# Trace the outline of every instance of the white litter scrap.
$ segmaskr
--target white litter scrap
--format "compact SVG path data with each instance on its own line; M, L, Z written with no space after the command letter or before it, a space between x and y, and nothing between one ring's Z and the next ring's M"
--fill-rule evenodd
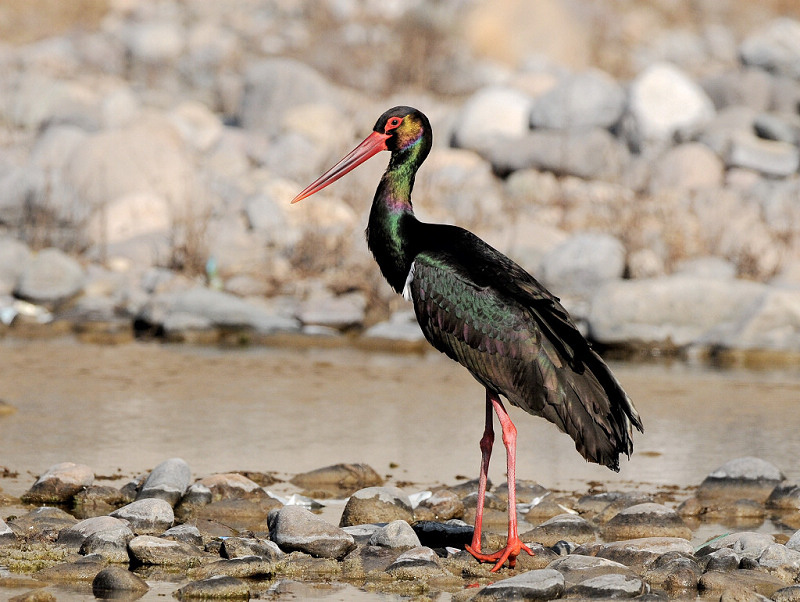
M285 506L290 506L294 505L304 507L311 510L323 508L325 505L315 499L297 494L293 494L286 498L279 496L268 490L265 490L270 497L278 501Z
M428 499L433 495L431 491L427 490L407 495L411 503L412 509L418 507L420 503Z

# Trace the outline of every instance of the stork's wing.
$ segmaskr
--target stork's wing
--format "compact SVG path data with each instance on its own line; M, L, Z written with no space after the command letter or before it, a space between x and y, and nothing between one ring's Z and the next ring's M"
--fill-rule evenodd
M421 251L414 260L414 270L408 285L418 321L427 340L437 349L465 366L479 382L532 414L542 416L575 439L577 449L586 459L618 470L618 454L632 452L631 423L641 430L641 422L629 399L604 363L583 338L560 303L519 266L474 236L469 243L455 252L440 250Z

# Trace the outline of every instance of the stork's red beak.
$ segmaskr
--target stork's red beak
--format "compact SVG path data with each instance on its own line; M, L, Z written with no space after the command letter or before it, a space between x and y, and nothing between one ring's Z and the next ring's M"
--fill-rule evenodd
M336 164L296 196L290 203L295 203L314 194L340 178L379 152L388 149L385 142L391 135L373 132L354 149Z

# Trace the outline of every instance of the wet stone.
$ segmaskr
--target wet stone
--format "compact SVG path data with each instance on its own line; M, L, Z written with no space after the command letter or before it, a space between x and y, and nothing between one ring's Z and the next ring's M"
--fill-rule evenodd
M766 502L766 507L773 509L796 512L800 512L800 486L793 484L785 484L775 487L770 494Z
M73 582L92 581L95 577L107 565L95 557L85 558L75 562L57 564L47 568L38 571L33 575L38 579L44 581Z
M266 492L256 483L250 479L238 473L225 473L208 476L198 481L198 484L208 488L211 492L212 496L212 502L229 499L259 499L267 497Z
M397 520L389 523L375 531L369 540L368 544L372 546L378 546L392 548L415 548L421 545L418 537L410 525L405 520Z
M703 574L698 584L699 591L706 597L721 594L737 597L730 599L753 599L752 592L769 598L777 591L787 585L776 577L754 570L740 569L730 572L707 571Z
M101 486L93 485L76 493L72 501L76 515L83 518L105 515L122 506L133 501L133 497L127 495L119 489L109 486Z
M590 598L624 598L635 597L645 592L647 588L646 584L639 578L633 575L615 574L607 574L587 579L576 585L570 587L565 592L567 596L576 596Z
M369 487L358 491L351 496L345 506L340 522L341 527L359 524L370 523L390 522L394 520L404 520L412 523L413 517L410 499L401 490L395 487Z
M362 524L356 525L342 527L342 530L351 535L357 544L367 544L375 532L381 529L384 524Z
M57 599L53 593L45 590L37 589L9 598L7 602L57 602Z
M163 533L162 537L164 538L191 544L199 547L203 545L203 539L199 529L196 525L186 524L181 524L170 528Z
M549 495L538 503L530 507L524 514L526 522L533 524L539 524L547 520L563 514L572 508L568 504L568 500Z
M698 562L692 558L687 557L677 553L668 553L656 559L643 575L644 579L653 587L673 593L696 589L703 570Z
M691 539L691 531L675 511L663 505L654 503L643 503L623 509L605 524L602 531L605 540L613 540L634 539L644 537L680 537L686 539Z
M126 526L118 529L98 531L88 536L79 549L79 553L86 556L93 555L97 555L106 562L121 563L129 563L128 543L134 536L133 532Z
M739 568L741 560L740 556L730 548L721 548L710 553L700 557L700 566L707 571L715 571L726 572L735 570Z
M138 535L147 534L161 534L174 523L174 513L171 505L162 499L150 498L135 501L111 513L111 516L129 521L132 530Z
M634 492L623 492L613 491L587 495L580 497L576 503L574 509L587 518L591 518L597 523L603 523L610 519L623 509L632 506L653 501L648 495Z
M137 496L137 500L153 498L161 499L167 502L174 507L184 494L191 483L191 471L187 463L182 458L171 458L157 465L151 472L143 484Z
M223 558L231 559L240 558L248 556L256 556L270 560L277 560L283 553L275 542L253 538L235 537L231 537L223 540L220 553Z
M771 493L785 478L778 468L765 460L753 457L742 457L725 463L707 476L701 484L696 495L699 500L718 502L722 500L732 500L747 499L762 503L766 501Z
M425 579L441 576L445 573L440 565L438 557L432 549L420 546L409 550L403 553L392 563L386 568L386 572L398 579L410 580Z
M735 519L744 521L749 520L760 522L766 514L765 506L759 502L749 499L738 499L734 500L723 498L718 501L714 501L707 498L692 497L684 501L677 509L679 515L685 517L701 517L706 520L720 519L725 520Z
M535 481L516 479L516 499L518 504L529 504L542 499L550 493L547 489ZM493 494L507 502L508 498L508 483L505 482L493 490Z
M259 577L271 577L275 572L275 567L272 561L258 556L248 556L240 558L219 560L202 566L189 572L193 578L206 578L218 576L228 576L240 578Z
M116 594L120 594L123 592L143 592L148 591L149 587L144 579L124 568L117 566L110 566L97 573L92 582L92 590L95 597L101 599L114 598Z
M132 534L126 521L109 516L104 516L85 519L67 528L60 531L56 543L76 548L79 548L88 537L95 533L106 531L111 531L126 530Z
M227 576L217 576L202 580L191 582L177 590L174 595L180 600L189 599L205 599L212 598L217 599L221 598L228 599L249 599L250 595L250 590L246 581L238 578Z
M579 548L576 553L594 553L599 557L606 558L627 565L635 571L640 572L655 561L658 557L669 552L676 552L690 557L695 552L690 542L683 538L663 537L649 537L602 544L595 546L590 545Z
M298 506L285 506L275 513L274 518L270 517L270 538L284 551L300 551L317 557L328 558L342 558L355 547L355 542L352 536L341 529L330 524L325 520Z
M770 546L774 544L775 540L773 536L769 534L745 531L745 532L734 533L720 537L715 538L707 542L698 549L696 555L700 557L724 548L729 548L742 558L756 559Z
M447 489L443 490L434 491L431 496L420 503L417 512L421 508L426 509L430 511L433 519L442 520L459 519L463 517L465 509L463 503L456 493Z
M78 523L76 519L66 512L58 508L44 506L32 510L26 514L8 521L8 526L19 536L29 541L35 539L47 541L55 540L59 532Z
M205 555L198 547L182 542L146 535L141 535L134 538L129 542L128 547L131 557L140 564L151 565L187 567L197 565Z
M263 522L268 513L283 506L279 501L268 497L250 499L225 499L196 508L189 514L194 520L202 520L217 521L243 528L255 530L268 530ZM187 518L186 514L182 510L181 514L182 518Z
M535 600L549 600L561 597L565 590L565 583L563 575L554 569L541 569L530 571L497 581L481 589L474 599L481 600L505 600L512 599Z
M342 497L353 493L363 488L383 485L383 480L377 472L369 466L361 463L347 464L343 463L320 468L294 476L290 482L303 490L304 495L321 498L328 497Z
M779 544L772 544L765 549L758 558L758 567L767 573L775 576L787 583L793 583L800 574L800 552Z
M345 577L355 579L362 579L371 573L384 573L389 566L397 559L400 554L399 550L379 546L361 545L356 548L343 559L342 564L342 572Z
M91 485L94 479L94 474L91 468L85 465L68 462L53 465L43 474L39 477L33 485L21 498L23 502L33 504L56 503L68 503L76 493Z
M572 554L557 559L549 563L547 568L559 571L563 575L566 586L574 585L594 577L610 574L635 575L632 570L623 564L603 558Z
M16 536L12 529L8 526L2 518L0 518L0 546L16 543Z
M582 544L597 541L597 532L595 527L585 519L577 515L564 513L550 519L540 525L520 535L524 542L534 541L546 546L552 546L561 540L567 540Z
M800 529L793 534L785 544L787 548L795 550L800 552Z

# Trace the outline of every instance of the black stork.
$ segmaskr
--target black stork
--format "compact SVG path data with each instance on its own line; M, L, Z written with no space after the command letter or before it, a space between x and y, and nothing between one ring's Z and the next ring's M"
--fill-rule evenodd
M486 423L480 446L482 456L474 534L468 550L478 561L493 562L495 572L507 561L512 569L520 552L533 553L520 539L517 530L515 481L516 431L500 396L531 414L544 417L573 438L578 452L587 460L619 471L619 454L632 454L632 426L643 432L641 420L633 404L602 359L579 332L557 297L553 296L523 268L467 230L455 226L420 222L414 215L410 198L416 173L432 147L432 130L427 116L412 107L398 106L383 113L366 139L291 201L297 203L327 186L382 150L391 151L390 161L375 193L366 231L367 244L390 286L412 303L422 332L431 345L462 365L486 388ZM494 439L493 412L498 416L507 453L508 503L508 534L506 547L489 555L481 551L481 532L488 467Z

